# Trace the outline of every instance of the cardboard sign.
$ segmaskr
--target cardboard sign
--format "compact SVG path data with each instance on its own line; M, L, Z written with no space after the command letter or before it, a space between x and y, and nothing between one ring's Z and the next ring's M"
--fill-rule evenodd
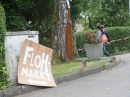
M23 44L21 51L19 63L18 68L18 83L32 85L40 86L44 86L55 87L56 85L52 75L51 68L52 49L46 47L42 45L36 43L30 40L28 40L26 39Z

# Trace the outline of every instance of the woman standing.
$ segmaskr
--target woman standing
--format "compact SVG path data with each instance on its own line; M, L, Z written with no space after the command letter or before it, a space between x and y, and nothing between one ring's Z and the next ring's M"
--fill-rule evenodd
M103 44L103 56L105 55L108 56L112 56L107 52L106 47L106 46L110 44L110 39L108 34L104 29L104 25L100 25L102 33L105 34L108 39L108 41L107 42Z
M109 43L110 45L110 39L107 32L104 30L104 26L103 25L99 25L98 23L97 28L98 30L96 34L97 34L97 38L101 38L104 33L108 39L108 41L102 45L101 55L104 56L104 55L108 56L112 56L107 52L106 47Z

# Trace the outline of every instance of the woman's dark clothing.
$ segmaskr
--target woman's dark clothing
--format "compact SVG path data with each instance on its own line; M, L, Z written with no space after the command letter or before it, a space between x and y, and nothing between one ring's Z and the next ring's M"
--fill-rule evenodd
M103 46L103 56L105 55L108 56L112 56L107 52L106 47L108 44L109 41L110 43L110 39L108 33L104 30L102 30L102 33L105 34L108 39L108 42L104 43Z

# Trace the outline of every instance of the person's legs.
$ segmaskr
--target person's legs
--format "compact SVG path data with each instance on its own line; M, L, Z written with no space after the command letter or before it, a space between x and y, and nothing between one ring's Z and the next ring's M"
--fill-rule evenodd
M82 60L82 66L81 71L82 71L86 70L86 66L87 62L86 60Z
M104 55L109 56L111 56L106 50L107 43L103 44L103 51Z

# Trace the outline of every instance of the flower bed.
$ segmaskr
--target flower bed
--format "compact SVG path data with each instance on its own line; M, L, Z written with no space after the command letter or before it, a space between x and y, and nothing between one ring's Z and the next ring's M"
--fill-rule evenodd
M97 39L97 35L95 33L91 33L87 32L87 43L90 44L94 44L101 43L101 39L99 39L101 38Z

